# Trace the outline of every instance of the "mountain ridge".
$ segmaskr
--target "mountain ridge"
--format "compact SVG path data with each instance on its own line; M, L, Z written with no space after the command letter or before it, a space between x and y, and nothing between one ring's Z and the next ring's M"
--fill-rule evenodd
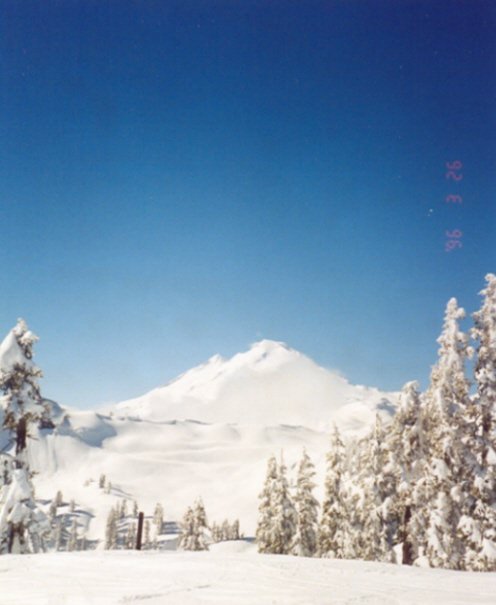
M340 374L317 365L313 360L282 342L265 339L252 344L248 350L234 355L227 359L217 354L166 383L140 396L117 403L107 409L117 416L144 420L163 421L192 419L208 423L220 422L269 425L286 424L327 430L335 414L343 423L341 408L350 403L362 408L361 412L370 419L370 413L386 400L393 406L397 393L387 393L375 388L352 384Z

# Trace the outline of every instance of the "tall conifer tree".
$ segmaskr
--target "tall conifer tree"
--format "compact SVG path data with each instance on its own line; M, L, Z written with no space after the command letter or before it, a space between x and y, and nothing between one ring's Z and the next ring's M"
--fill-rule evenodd
M315 555L317 548L318 502L312 493L315 486L313 479L315 473L314 466L305 449L298 469L296 489L295 502L297 513L297 525L293 555L310 557Z

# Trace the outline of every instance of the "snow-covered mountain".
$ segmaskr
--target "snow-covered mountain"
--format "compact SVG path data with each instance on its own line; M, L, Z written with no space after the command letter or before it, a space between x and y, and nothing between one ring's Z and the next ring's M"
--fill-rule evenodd
M352 385L340 375L320 367L307 357L281 343L262 341L227 361L216 355L202 365L187 372L166 386L158 388L139 398L117 404L105 413L64 409L50 402L57 428L42 430L37 439L29 440L30 467L38 473L34 478L38 497L48 501L61 489L66 500L73 499L85 510L94 515L89 530L89 539L102 539L107 511L121 498L138 501L141 509L150 514L156 502L163 502L166 519L177 520L199 495L203 497L211 521L240 517L242 531L250 535L255 529L258 506L257 497L263 483L267 458L282 451L291 471L299 460L304 446L316 464L320 495L329 440L329 428L334 421L346 435L361 434L371 426L377 410L385 417L393 413L396 395L383 393L373 388ZM113 485L109 494L98 488L98 477L104 473Z
M115 415L157 422L192 419L208 423L224 422L265 426L283 424L325 430L330 427L331 422L336 422L344 431L357 430L370 425L377 410L387 411L395 399L395 394L386 394L374 388L353 385L337 373L324 369L304 355L282 343L269 340L263 340L256 343L246 352L238 354L227 360L218 355L213 356L205 363L186 372L165 386L155 389L140 397L117 404L114 409Z

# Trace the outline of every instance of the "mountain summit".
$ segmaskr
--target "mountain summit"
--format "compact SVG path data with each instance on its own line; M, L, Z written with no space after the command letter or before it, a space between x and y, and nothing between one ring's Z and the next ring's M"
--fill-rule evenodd
M253 424L266 426L278 424L298 425L318 429L325 429L334 421L348 429L359 428L362 423L369 425L376 410L387 405L394 395L384 393L374 388L353 385L337 373L320 367L309 358L281 342L263 340L253 344L247 352L239 353L227 360L216 354L205 363L186 372L165 386L157 388L140 397L117 404L114 408L115 415L159 422L190 419L210 423L228 423Z

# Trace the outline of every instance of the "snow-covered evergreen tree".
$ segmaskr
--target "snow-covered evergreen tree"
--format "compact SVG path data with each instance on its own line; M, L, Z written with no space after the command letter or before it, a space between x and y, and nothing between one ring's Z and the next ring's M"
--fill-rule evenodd
M238 519L236 519L233 523L231 527L231 535L230 539L235 540L239 540L240 538L240 524Z
M483 302L479 311L473 314L474 324L471 336L477 341L475 370L474 372L477 391L469 410L468 415L472 429L467 447L473 454L473 466L466 478L473 500L471 509L466 512L459 525L459 531L467 546L465 554L464 564L467 569L487 571L496 571L496 275L489 273L486 277L487 287L481 291Z
M212 523L210 527L210 536L213 543L217 543L222 541L233 540L240 540L240 531L239 520L237 519L231 524L226 518L220 525L215 522Z
M37 430L42 420L48 421L49 413L41 397L37 379L42 376L41 370L33 363L33 345L38 339L28 328L24 320L18 320L17 324L0 345L0 390L3 394L0 400L0 406L3 410L3 428L11 433L13 449L9 483L3 486L0 495L0 552L36 552L44 547L44 543L50 531L50 524L46 516L36 505L33 487L30 478L27 450L28 439Z
M208 524L204 506L202 500L198 499L193 508L189 507L184 516L181 525L181 531L178 545L182 550L195 551L208 550L209 539L208 530Z
M425 453L422 429L422 407L420 394L418 390L419 386L416 381L410 381L404 385L399 397L398 406L389 431L388 442L388 447L391 457L392 471L397 481L397 498L396 502L398 518L398 530L397 541L402 547L401 558L400 562L410 566L423 552L426 540L428 502L422 498L425 469Z
M153 519L153 521L156 527L157 534L161 534L163 525L164 519L164 511L162 505L158 502L155 507Z
M208 524L206 513L202 499L198 498L195 504L194 511L195 528L196 534L197 546L196 550L208 550L210 540Z
M55 500L51 500L53 501L50 504L49 510L49 514L48 515L50 520L52 521L56 518L57 512L57 504Z
M78 527L76 518L73 518L69 535L69 538L67 544L67 550L70 552L74 551L78 549Z
M318 530L318 552L320 556L342 558L346 556L346 543L350 536L346 533L347 517L346 503L344 495L345 449L338 430L335 425L331 437L330 449L327 455L327 468L325 482L325 493L322 508L322 515Z
M297 513L290 492L286 474L287 470L281 453L281 461L278 469L277 478L274 486L273 503L273 514L270 533L271 539L271 552L275 554L287 554L291 553L294 546L294 540L296 532L297 520Z
M51 531L50 523L47 517L36 504L32 486L25 468L18 468L12 471L12 479L10 483L3 487L0 497L0 553L6 552L20 554L45 550L45 543L49 536Z
M33 363L33 347L38 337L29 330L24 320L20 319L14 329L10 331L0 346L0 391L4 392L0 400L0 404L4 411L3 427L11 433L15 447L15 468L21 468L27 464L27 439L30 435L30 429L34 429L46 412L46 408L41 397L38 382L38 378L42 377L42 371Z
M226 541L231 539L231 528L229 523L227 519L225 519L222 524L220 532L221 537L221 541Z
M183 517L180 527L181 531L179 536L178 547L183 550L188 551L192 551L196 550L196 541L195 518L193 509L189 506Z
M217 543L221 541L221 538L220 529L216 522L212 522L210 527L211 531L211 535L212 541L213 543Z
M307 453L304 449L303 454L298 468L296 488L295 502L297 513L297 525L295 539L293 549L293 554L300 556L310 557L314 556L317 550L317 542L318 510L319 504L313 494L315 483L312 481L315 474L314 466Z
M136 545L137 535L137 528L136 523L133 522L128 524L127 532L125 542L125 547L128 549L135 549Z
M117 528L118 514L113 507L109 512L107 519L105 537L105 549L110 550L117 548Z
M59 551L61 549L62 541L62 520L61 518L57 518L54 525L53 532L53 539L54 547L55 551Z
M430 386L425 397L424 433L427 446L427 474L425 480L425 495L428 501L429 517L426 540L426 554L431 566L458 569L464 566L464 540L458 531L458 527L469 496L463 488L463 479L466 475L466 467L471 465L467 457L471 454L463 445L469 428L465 421L469 404L469 383L465 375L465 359L471 355L467 336L459 329L459 321L465 317L464 309L458 307L456 299L452 298L447 305L442 333L439 338L438 362L432 369Z
M144 529L143 548L145 549L149 549L151 545L151 538L150 521L146 520L144 524Z
M364 492L363 528L362 539L363 543L361 557L367 560L395 562L395 553L393 549L398 541L399 515L396 489L398 481L382 422L377 414L373 432L369 440L365 471L362 481Z
M272 526L274 514L274 502L275 486L278 477L276 457L272 456L268 459L266 477L263 488L259 496L260 503L259 506L259 516L256 531L256 542L260 553L272 553Z
M63 495L61 491L57 491L55 499L56 506L59 507L63 505Z

